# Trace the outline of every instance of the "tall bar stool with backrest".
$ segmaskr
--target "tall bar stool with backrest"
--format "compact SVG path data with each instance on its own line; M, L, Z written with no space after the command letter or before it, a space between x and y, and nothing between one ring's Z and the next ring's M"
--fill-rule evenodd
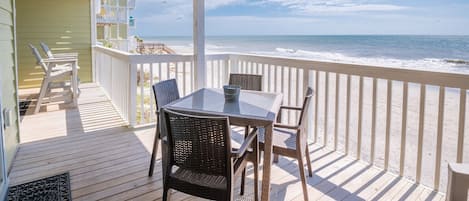
M176 79L171 79L163 81L157 83L152 86L156 107L156 112L157 124L155 133L154 144L151 159L149 171L149 176L151 177L153 175L155 159L157 154L158 145L160 141L161 137L160 132L161 128L160 126L161 122L159 121L160 115L159 110L164 106L180 98Z
M306 93L303 103L302 107L281 106L281 110L293 110L300 111L299 119L297 125L289 125L278 123L274 124L274 128L272 137L273 143L273 154L276 154L288 157L297 159L298 161L300 176L301 177L304 200L307 201L308 199L307 186L304 167L304 158L306 157L307 164L309 176L311 177L312 173L310 156L307 139L306 123L310 102L313 95L313 90L308 86ZM260 146L260 150L264 150L264 133L260 132L259 136Z
M62 93L63 97L68 97L70 94L74 100L74 104L76 102L76 98L70 89L68 90L63 80L70 80L73 90L78 90L78 83L74 83L75 78L72 76L76 76L73 72L73 65L77 66L76 65L76 58L55 58L43 59L40 54L38 50L33 45L29 44L33 54L36 59L38 65L40 65L44 73L40 91L34 112L35 113L39 112L40 107L44 101L43 99L51 94L51 88L63 88L64 92ZM64 65L70 65L70 68L59 68L56 66L62 66Z
M262 75L248 74L230 74L229 81L229 85L235 85L240 86L241 89L245 90L262 91ZM244 169L242 176L241 186L240 193L242 195L244 194L244 190L245 178L246 171ZM251 127L247 126L245 128L245 138L248 134Z
M52 53L52 52L48 45L43 42L40 42L40 45L46 56L50 59L70 58L75 59L77 60L76 64L77 66L75 67L79 70L80 68L78 64L78 53ZM60 70L66 70L72 68L72 65L68 63L68 64L57 65L53 68L55 69ZM77 88L78 92L78 94L82 93L80 91L79 84L80 86L80 79L81 78L77 77L78 84Z
M254 200L258 200L258 141L257 129L254 129L244 140L239 149L232 149L231 142L231 129L228 117L215 117L199 116L179 113L163 109L161 122L163 122L162 129L167 136L168 160L163 169L166 169L163 181L163 200L167 201L170 194L168 189L174 189L192 195L208 199L224 201L233 200L234 194L234 187L235 181L246 167L247 162L252 162L254 166Z

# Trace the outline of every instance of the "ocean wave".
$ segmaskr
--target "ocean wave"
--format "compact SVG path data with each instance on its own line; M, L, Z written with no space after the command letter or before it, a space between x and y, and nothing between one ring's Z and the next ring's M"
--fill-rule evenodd
M403 68L407 68L428 70L464 73L469 73L469 61L457 59L435 58L411 59L401 59L382 57L362 57L350 56L345 54L332 52L309 51L300 49L296 50L287 48L279 48L275 48L275 51L254 51L250 53L264 55L277 56L299 58L309 59L328 62L336 62L358 64L379 66Z
M444 61L448 63L458 64L465 65L469 65L469 61L458 59L445 59Z

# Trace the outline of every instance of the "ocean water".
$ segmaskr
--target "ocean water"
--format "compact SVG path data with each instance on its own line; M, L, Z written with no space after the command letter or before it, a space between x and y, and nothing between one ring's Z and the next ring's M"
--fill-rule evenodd
M206 53L241 53L276 56L311 59L315 60L359 64L431 70L436 71L455 72L469 74L469 36L424 36L414 35L410 36L402 35L365 35L337 36L332 36L207 36L206 41ZM166 44L180 54L191 54L193 46L191 37L142 37L146 41L161 42Z

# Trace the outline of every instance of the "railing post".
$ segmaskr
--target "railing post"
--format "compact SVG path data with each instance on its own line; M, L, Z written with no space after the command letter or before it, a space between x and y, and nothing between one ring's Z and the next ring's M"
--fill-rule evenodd
M133 63L129 63L129 77L130 75L129 82L129 86L128 109L129 113L126 115L128 115L128 119L129 127L134 127L136 124L136 105L137 75L137 65Z
M206 76L205 50L205 11L204 0L193 0L193 29L194 51L194 55L195 85L196 89L204 88L206 85Z

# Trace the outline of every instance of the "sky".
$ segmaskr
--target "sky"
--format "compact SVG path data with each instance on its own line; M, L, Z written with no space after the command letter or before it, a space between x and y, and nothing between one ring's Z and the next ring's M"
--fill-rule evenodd
M205 0L206 28L206 35L337 35L372 34L402 34L425 35L469 35L469 0ZM192 36L192 0L136 0L136 9L132 12L137 24L136 34L142 36Z

